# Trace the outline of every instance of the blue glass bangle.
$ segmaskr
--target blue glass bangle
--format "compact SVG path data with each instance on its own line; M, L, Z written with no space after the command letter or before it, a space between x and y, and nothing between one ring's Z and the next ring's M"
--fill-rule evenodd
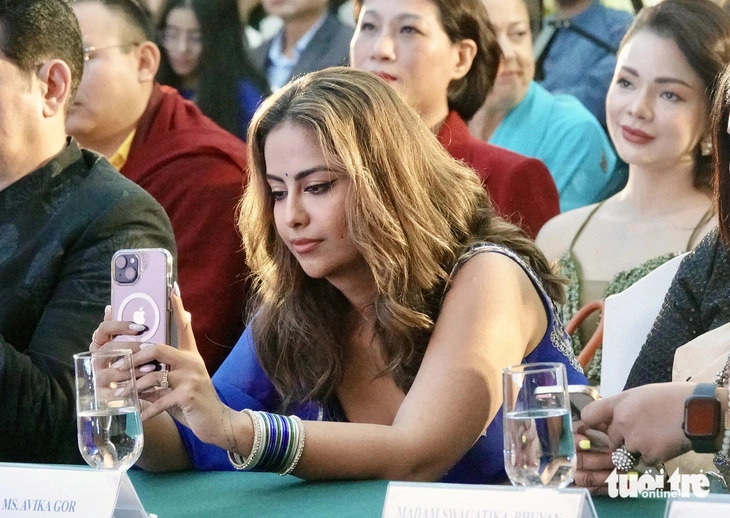
M272 420L269 413L265 412L259 412L263 420L265 433L263 438L262 445L263 453L257 467L257 471L268 471L267 468L268 464L273 452L273 446L272 435L274 434Z
M277 472L281 471L286 464L286 462L291 445L291 424L289 419L284 416L278 416L282 422L281 439L279 447L277 449L277 453L275 465L272 467L272 471Z
M289 425L289 438L286 450L284 456L284 460L280 469L279 472L285 471L287 467L291 464L295 455L298 443L299 430L294 419L290 417L286 417Z
M273 443L272 456L270 460L270 466L268 467L269 471L277 471L280 463L281 463L282 448L285 430L285 426L283 422L282 416L276 414L272 414L272 418L276 428L276 436L272 442Z

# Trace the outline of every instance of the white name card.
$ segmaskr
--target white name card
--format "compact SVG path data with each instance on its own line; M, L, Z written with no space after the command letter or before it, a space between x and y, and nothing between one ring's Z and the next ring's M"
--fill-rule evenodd
M0 463L0 517L47 518L65 517L72 518L147 518L154 516L146 513L125 471L99 470L85 467L30 464L16 464Z
M730 495L711 494L706 497L701 499L695 498L681 499L683 498L672 498L667 501L666 518L726 518L730 517Z
M596 512L587 489L570 488L564 489L524 488L509 486L468 485L460 484L391 482L388 486L382 518L597 518Z

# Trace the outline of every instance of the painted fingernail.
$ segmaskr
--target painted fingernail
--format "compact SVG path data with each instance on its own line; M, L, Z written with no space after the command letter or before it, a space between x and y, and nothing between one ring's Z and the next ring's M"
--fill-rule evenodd
M123 393L125 389L124 387L119 387L114 393L115 396L119 396Z
M142 373L148 373L153 371L156 370L156 366L153 364L145 364L138 369Z
M141 332L148 330L147 326L140 324L134 323L130 323L129 325L129 329L134 331Z
M104 310L105 314L110 313L111 313L111 305L106 305Z
M154 343L150 342L142 342L140 345L140 349L144 349L152 346L155 345Z
M123 357L112 364L111 367L117 369L121 368L124 365L125 361Z
M173 287L173 292L177 297L181 297L180 290L178 283L175 281L174 280Z
M632 471L627 473L627 480L638 480L639 476L639 473L636 471Z
M591 443L589 439L584 439L580 441L579 441L578 445L581 450L589 450L591 447Z

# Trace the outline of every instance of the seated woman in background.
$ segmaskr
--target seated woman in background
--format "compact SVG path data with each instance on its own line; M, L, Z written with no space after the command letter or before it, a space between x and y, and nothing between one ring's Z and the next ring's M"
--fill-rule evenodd
M616 157L607 136L597 119L575 97L564 95L552 95L534 81L535 63L532 51L532 38L528 9L524 0L481 0L485 5L502 51L502 57L494 86L483 105L468 125L472 134L483 140L527 156L538 158L547 166L555 181L560 197L561 212L601 201L617 191L625 181L625 171L616 170Z
M671 285L661 310L637 358L627 380L626 389L647 384L671 381L675 352L681 346L711 331L724 334L711 342L728 343L722 327L726 327L730 320L730 305L727 301L730 296L730 79L730 68L727 68L719 83L712 115L712 140L716 163L715 168L715 196L717 208L718 229L711 231L702 241L681 263Z
M641 10L623 40L614 77L607 96L607 118L609 131L620 157L629 164L629 180L624 189L604 202L565 213L550 221L539 234L537 242L549 260L559 259L563 274L568 278L567 301L561 308L563 320L567 321L584 305L623 290L677 254L693 248L716 223L712 210L710 181L711 169L709 122L710 99L718 77L730 61L730 16L708 0L668 0ZM585 322L573 339L577 354L596 328L597 318ZM588 370L589 381L597 384L600 379L600 358L597 354Z
M157 78L160 83L177 88L184 97L195 102L205 114L226 130L244 139L251 118L261 100L269 94L268 85L265 78L253 64L244 47L236 0L168 0L160 14L159 35L162 52Z
M727 302L730 288L730 67L720 79L716 92L711 120L718 227L707 234L701 242L681 263L658 316L631 370L624 392L599 404L587 406L584 412L585 423L592 428L607 430L616 447L625 442L628 451L640 453L644 462L666 461L687 450L687 441L678 442L676 432L682 433L682 403L697 382L714 382L718 388L715 393L726 394L730 377L730 306ZM605 480L614 467L608 454L591 451L579 451L579 467L575 479L577 485L589 487L595 492L606 492ZM694 342L692 365L679 377L673 376L677 350ZM730 483L730 459L726 449L720 456L707 459ZM660 422L674 419L677 425L665 426ZM643 415L645 419L637 419L636 415Z
M351 44L350 62L353 67L374 73L386 81L418 112L452 156L476 170L496 207L499 215L519 225L533 238L545 222L559 213L558 193L549 172L541 162L480 141L469 134L465 121L471 119L492 87L499 63L500 49L481 0L355 0L354 5L359 22Z
M306 479L372 478L483 483L505 481L503 454L501 369L522 362L551 361L565 363L570 383L586 383L561 326L555 318L552 297L560 297L563 289L537 247L516 227L496 217L475 173L448 156L420 118L380 78L351 68L333 68L306 75L264 101L249 130L250 181L242 203L240 226L256 292L249 327L211 382L199 355L179 296L171 296L180 333L180 349L157 344L133 350L136 366L158 359L170 366L169 372L141 374L137 386L141 391L162 383L165 388L145 397L156 401L144 410L145 448L139 463L145 469L232 469L227 449L235 466L292 473ZM127 322L104 321L93 338L101 344L120 334L133 334ZM275 454L261 459L265 430L284 440ZM295 417L282 417L268 412L294 413ZM104 348L122 345L111 341Z

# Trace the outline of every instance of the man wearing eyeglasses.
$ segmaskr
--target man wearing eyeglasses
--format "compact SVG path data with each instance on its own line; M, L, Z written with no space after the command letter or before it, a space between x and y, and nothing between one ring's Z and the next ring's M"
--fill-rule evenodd
M127 177L146 189L165 209L171 221L178 247L178 282L192 316L197 344L210 372L214 372L244 329L242 313L246 291L246 265L235 221L235 207L242 193L245 165L245 144L210 121L194 104L183 99L176 90L156 83L155 78L160 61L160 51L154 42L154 32L146 12L136 0L77 0L72 7L79 21L85 49L84 75L75 100L70 109L66 129L83 146L102 153Z
M141 188L119 174L98 154L79 149L74 140L66 138L64 122L83 70L81 35L75 17L65 0L0 0L0 462L80 462L76 439L75 396L72 355L86 349L110 299L110 260L118 248L163 247L175 252L172 230L162 207Z

